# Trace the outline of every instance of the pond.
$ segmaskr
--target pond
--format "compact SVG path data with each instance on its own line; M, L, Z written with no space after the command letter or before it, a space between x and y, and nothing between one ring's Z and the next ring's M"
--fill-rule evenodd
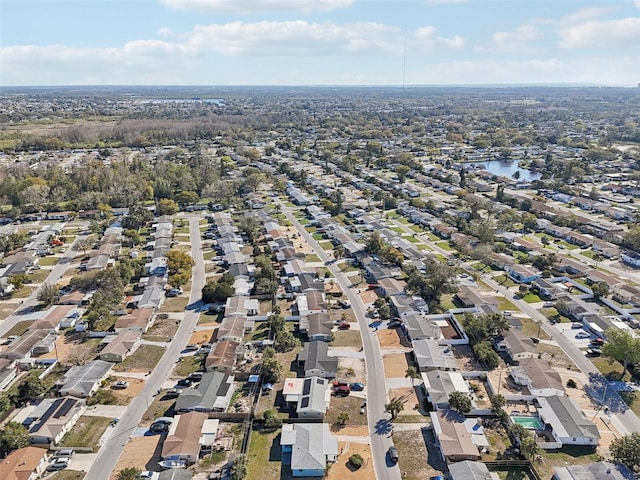
M513 174L518 170L520 173L520 180L525 181L532 181L540 178L542 174L532 172L527 169L521 168L520 169L518 160L491 160L493 161L488 161L467 163L468 168L483 169L495 175L513 178Z

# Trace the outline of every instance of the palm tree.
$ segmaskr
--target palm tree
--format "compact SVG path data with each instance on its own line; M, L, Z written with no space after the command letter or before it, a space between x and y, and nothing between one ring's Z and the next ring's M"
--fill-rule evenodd
M400 398L396 397L391 400L385 406L385 411L391 414L391 421L395 420L400 412L404 410L404 402Z
M594 260L596 269L598 268L598 264L603 260L604 260L604 256L600 253L598 252L594 252L592 258Z
M414 386L414 382L417 377L418 379L420 375L418 369L414 366L409 366L406 370L405 374L405 378L411 378L411 383L413 389Z

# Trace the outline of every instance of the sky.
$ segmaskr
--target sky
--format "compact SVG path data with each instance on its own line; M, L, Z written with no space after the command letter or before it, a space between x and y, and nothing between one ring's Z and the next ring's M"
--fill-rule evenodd
M170 0L0 0L0 86L75 85L423 85L574 84L632 86L640 84L640 0Z

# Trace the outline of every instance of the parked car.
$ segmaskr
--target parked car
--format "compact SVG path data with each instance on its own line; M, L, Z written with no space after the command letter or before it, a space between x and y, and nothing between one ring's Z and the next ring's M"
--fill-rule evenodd
M576 339L585 339L590 338L590 334L586 332L582 331L580 332L578 332L575 336Z
M602 353L600 349L594 348L588 348L586 354L588 356L592 356L594 357L601 356Z
M546 302L543 304L543 308L550 308L554 307L554 303L552 302Z
M70 462L70 458L56 458L47 466L46 470L49 471L57 471L62 470L68 467Z
M389 458L394 464L397 463L399 457L398 456L398 452L395 446L391 446L390 448L389 446L388 452Z
M127 381L118 381L114 383L113 382L112 388L115 389L125 389L129 387L129 382Z
M198 345L196 344L187 344L184 350L187 351L195 351L199 349Z
M579 322L573 322L571 326L572 329L581 329L583 328L583 324Z
M196 382L201 380L203 376L203 372L197 371L192 373L191 373L189 377L188 378L193 381Z
M593 339L590 343L592 344L590 345L602 346L605 342L603 338L598 337L598 338Z
M173 388L166 390L165 397L168 398L175 398L179 396L180 394L180 390Z
M352 391L362 391L364 390L364 386L363 384L359 382L354 382L356 383L351 383L349 386Z
M343 386L339 386L334 389L334 395L337 396L347 397L350 393L350 388L348 387Z
M57 451L54 456L54 458L71 458L75 453L76 452L72 449L65 448Z
M185 387L190 387L193 383L193 381L189 378L186 378L179 380L177 383L178 386Z
M170 429L170 424L159 422L154 422L149 428L150 431L154 433L159 433L166 432Z
M398 328L402 326L402 321L398 320L394 320L390 322L389 322L387 326L389 328Z
M346 330L350 329L351 325L351 324L347 322L344 322L338 325L338 327L339 330Z

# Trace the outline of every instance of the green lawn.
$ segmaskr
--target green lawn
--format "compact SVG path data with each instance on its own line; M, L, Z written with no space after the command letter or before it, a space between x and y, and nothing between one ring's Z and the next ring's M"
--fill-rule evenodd
M449 243L449 241L447 240L445 241L440 241L435 243L437 246L444 250L448 251L452 251L454 250Z
M51 256L47 256L49 257L43 257L39 259L38 264L41 266L54 266L59 262L60 258Z
M55 473L51 478L50 476L49 480L80 480L84 479L85 475L83 472L76 471L72 470L65 470Z
M310 263L316 263L321 262L321 259L315 254L307 254L305 257L305 262Z
M515 304L513 304L510 300L506 298L501 296L497 296L496 298L498 302L498 305L497 305L500 310L510 310L508 311L518 310Z
M623 379L619 379L623 369L622 365L618 362L614 361L611 365L606 358L602 357L597 357L590 359L594 365L603 375L607 376L611 375L612 379L618 380L631 381L632 379L630 374L627 370Z
M402 234L406 231L403 228L395 226L390 227L390 229L396 233Z
M186 297L174 297L172 298L167 298L164 302L160 310L162 312L183 312L188 304L190 298Z
M198 370L202 367L202 356L200 355L191 356L183 357L181 361L177 363L174 369L174 373L178 376L183 377L187 377L192 373Z
M113 370L118 371L125 371L133 369L149 370L153 370L163 355L165 351L163 347L152 345L141 345L134 354L128 357L121 363L114 366Z
M360 333L358 331L348 330L339 330L334 332L333 339L330 345L334 347L349 347L362 348L362 341Z
M510 278L505 274L503 274L496 277L494 277L494 280L501 285L507 287L512 287L516 285L516 283Z
M528 303L537 303L542 301L542 299L536 294L532 292L529 292L521 299Z
M534 336L538 337L542 339L549 339L549 337L543 329L539 328L537 324L532 319L528 318L522 318L520 320L522 324L522 332L524 335L529 337Z
M273 432L264 432L255 428L251 433L248 455L248 459L246 480L281 480L281 449L279 441L280 437L280 429Z
M87 447L92 448L95 452L97 449L97 443L109 424L112 420L111 418L82 416L75 425L73 429L66 434L61 441L60 446L67 447Z
M42 283L47 278L49 274L49 270L41 270L37 271L34 271L29 274L27 278L27 281L33 283Z
M568 446L559 450L553 451L546 451L542 450L541 453L543 460L536 463L536 470L541 474L542 478L551 478L553 471L553 467L593 463L599 460L598 456L591 447Z
M28 320L18 321L10 330L8 330L4 336L7 337L13 335L22 335L26 332L29 327L33 322L34 321Z

